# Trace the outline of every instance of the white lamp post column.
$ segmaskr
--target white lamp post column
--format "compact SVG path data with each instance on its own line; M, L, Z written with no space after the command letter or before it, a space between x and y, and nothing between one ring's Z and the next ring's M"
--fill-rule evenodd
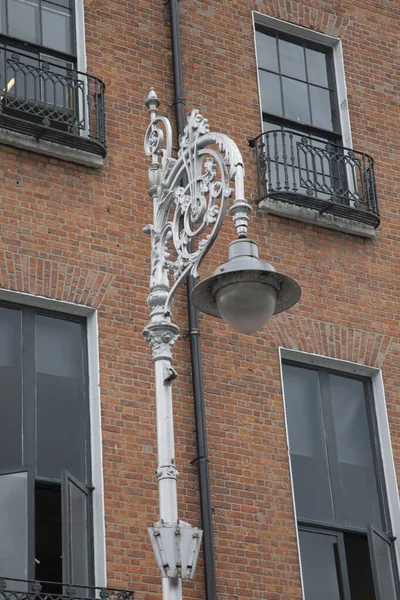
M178 473L175 462L173 414L171 383L177 376L171 364L173 346L179 336L179 328L171 321L170 308L175 292L190 272L197 278L199 266L216 239L225 216L229 197L234 194L234 200L230 209L238 239L231 244L228 263L219 267L213 276L198 284L192 292L192 300L200 310L217 317L223 316L229 324L241 332L250 333L263 327L270 316L291 306L300 298L300 286L290 278L275 271L273 267L259 259L257 245L246 237L251 207L244 198L244 169L241 155L235 143L225 134L210 132L207 120L194 109L188 116L188 122L180 142L177 158L172 158L172 132L169 120L158 115L159 102L153 89L146 100L151 120L145 136L145 153L152 158L149 169L150 195L153 201L153 223L144 228L151 237L151 266L149 304L151 309L150 320L143 333L151 348L155 371L158 459L157 476L159 492L159 521L148 529L163 580L163 600L182 600L181 579L193 578L203 532L178 519L177 482Z

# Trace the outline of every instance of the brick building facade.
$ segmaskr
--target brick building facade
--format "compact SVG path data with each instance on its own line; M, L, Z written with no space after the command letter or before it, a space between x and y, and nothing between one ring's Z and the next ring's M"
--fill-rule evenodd
M400 5L383 0L180 0L180 18L185 109L198 108L214 129L232 137L243 154L246 172L245 191L252 208L249 236L259 244L261 257L298 281L304 290L301 301L288 312L274 317L263 331L250 337L236 333L220 321L200 316L217 591L218 599L301 600L317 600L324 589L312 569L325 574L326 600L398 599L396 555L400 559L400 515L395 473L400 471L397 364L400 354L397 248L399 131L398 28ZM66 572L84 583L134 589L138 600L160 597L160 578L146 528L158 518L154 388L151 354L141 333L148 319L149 242L142 229L153 217L142 137L150 120L143 101L153 85L161 102L160 112L175 122L169 4L158 1L64 0L2 0L1 7L0 206L0 328L4 332L0 344L1 386L0 495L2 539L12 540L0 547L0 576L61 581ZM182 332L173 352L178 378L173 385L180 518L200 527L200 513L186 297L182 291L174 300L173 317ZM66 557L60 497L81 509L80 520L92 522L86 534L65 532L75 556ZM204 277L227 259L227 244L235 237L228 217L222 231L201 272ZM184 582L184 597L205 598L202 555L193 581ZM299 539L302 546L302 578L299 557Z

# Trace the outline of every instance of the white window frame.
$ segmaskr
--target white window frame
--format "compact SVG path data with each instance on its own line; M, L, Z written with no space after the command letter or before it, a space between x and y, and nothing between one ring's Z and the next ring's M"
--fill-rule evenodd
M335 77L343 146L348 148L352 148L352 140L347 95L347 91L343 58L342 43L340 39L332 36L311 30L261 13L256 11L252 11L253 26L254 48L256 59L260 114L261 127L260 131L263 131L263 123L261 97L256 40L256 24L263 25L279 32L283 32L304 40L312 41L324 46L332 48L333 52L333 56Z
M87 328L88 363L90 425L91 455L92 482L94 489L92 493L93 505L93 538L95 586L106 587L106 547L104 493L103 467L100 390L98 324L97 311L86 306L42 297L20 292L0 289L0 300L73 315L78 315L86 318Z
M400 502L390 432L382 373L381 369L347 361L285 348L279 347L280 372L288 454L292 495L292 499L296 525L296 531L302 590L304 598L304 588L303 575L301 567L301 559L294 492L293 474L290 459L289 433L285 400L282 365L284 360L289 360L308 365L335 370L344 373L367 377L371 380L373 392L373 399L378 431L379 445L382 460L386 494L393 536L396 538L394 544L397 564L398 568L400 564Z

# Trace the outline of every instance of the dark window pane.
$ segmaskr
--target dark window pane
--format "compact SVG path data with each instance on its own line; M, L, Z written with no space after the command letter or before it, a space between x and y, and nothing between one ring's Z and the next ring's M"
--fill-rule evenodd
M21 314L19 310L0 307L0 365L6 367L11 367L20 368L21 364Z
M6 19L5 4L6 0L0 0L0 32L4 34L8 33L7 32L6 25Z
M273 71L278 73L277 45L275 37L256 31L256 38L257 56L258 66L261 68Z
M307 518L327 522L334 522L333 511L327 459L322 422L320 392L317 371L287 365L283 365L283 377L289 436L290 453L293 474L296 509L298 518Z
M28 476L26 472L21 473L5 474L0 475L0 562L2 575L13 578L20 579L28 579Z
M311 122L310 117L309 102L307 88L307 84L283 77L282 80L283 93L284 109L284 116L289 119L299 122L309 123Z
M282 102L280 84L280 79L278 75L260 71L259 74L262 105L262 112L274 114L282 117Z
M59 479L61 470L66 469L79 478L84 479L85 424L83 387L82 380L37 373L37 471L39 476Z
M40 315L36 315L36 372L75 378L82 378L82 325L76 322Z
M0 468L22 465L22 407L21 384L21 312L16 310L0 307Z
M42 25L43 45L50 48L53 48L59 51L67 53L71 53L71 14L69 10L44 1L42 3Z
M344 535L345 546L347 567L351 594L351 600L358 600L373 599L375 595L367 536L360 536Z
M392 545L385 535L369 527L368 532L371 561L373 565L373 572L376 595L376 600L398 600L394 572Z
M340 587L337 569L337 540L336 536L319 533L314 533L300 530L299 534L301 561L305 595L305 600L341 600Z
M46 4L64 7L65 8L70 9L72 8L71 4L72 0L46 0Z
M84 480L85 420L86 412L84 388L82 349L82 324L42 315L36 315L36 360L37 402L37 466L39 475L58 479L62 469L67 469L76 476Z
M61 488L56 489L49 487L43 487L37 486L35 492L35 558L37 559L35 573L35 579L42 581L58 582L62 582L62 543L61 520ZM62 592L59 585L52 585L46 584L44 589L45 593L49 593L61 594Z
M279 40L278 46L279 50L280 66L282 75L287 75L305 81L306 79L304 52L303 46L284 40Z
M268 132L277 130L281 131L282 127L274 123L263 120L263 132Z
M65 546L63 550L63 554L66 560L64 567L67 580L77 585L85 586L89 584L88 543L88 512L87 508L88 498L86 492L66 475L66 480L67 490L64 490L64 500L65 504L64 508L67 527L67 537L64 541Z
M310 83L314 83L321 86L328 86L328 83L326 54L306 47L306 59L307 63L308 79Z
M39 11L38 0L9 0L8 5L8 15L9 29L8 34L24 40L36 43L40 43L39 32Z
M345 516L345 523L351 526L365 528L367 523L381 525L381 518L379 506L370 430L367 416L366 401L363 382L349 378L333 375L329 376L334 424Z
M22 394L21 377L21 373L20 369L13 369L0 366L0 428L0 468L6 468L12 466L18 466L22 465L22 405L21 398Z
M314 126L330 130L333 130L332 113L330 95L329 90L312 86L310 86L310 93L312 117L312 122Z

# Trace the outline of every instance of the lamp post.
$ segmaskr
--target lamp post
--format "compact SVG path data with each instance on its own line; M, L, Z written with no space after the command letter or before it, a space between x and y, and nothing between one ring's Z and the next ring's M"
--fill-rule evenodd
M192 293L192 301L200 311L221 318L238 331L249 334L262 328L273 314L284 311L297 302L301 294L300 286L291 278L276 272L272 266L259 259L257 245L246 237L251 208L244 196L244 169L242 157L235 143L226 135L210 131L207 120L196 109L190 112L184 134L180 140L177 159L172 157L172 130L168 119L158 115L159 100L152 88L146 101L151 121L145 136L145 153L152 158L149 169L150 195L153 201L153 223L143 228L151 237L151 261L150 292L147 301L151 309L150 320L143 333L150 346L155 370L158 464L156 473L159 491L159 521L148 530L162 576L163 600L182 600L182 578L193 578L203 532L178 519L177 494L177 471L175 459L171 384L177 375L171 364L173 346L179 336L179 329L171 320L170 308L175 293L190 272L197 278L199 266L216 239L226 213L229 198L234 195L230 211L238 237L229 247L229 260L215 271L214 275L197 284Z

